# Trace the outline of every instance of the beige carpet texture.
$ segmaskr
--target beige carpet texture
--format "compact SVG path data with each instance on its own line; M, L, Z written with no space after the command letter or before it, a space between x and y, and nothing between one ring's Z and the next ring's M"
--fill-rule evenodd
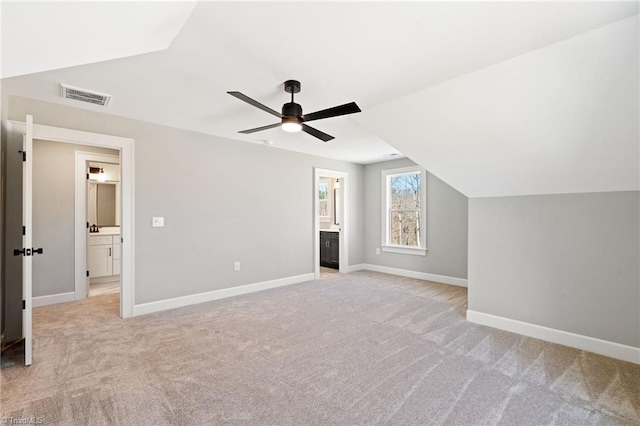
M349 274L329 274L318 280L124 320L118 317L118 294L113 294L34 309L34 365L12 365L6 356L1 374L1 412L4 417L41 419L45 425L188 425L211 424L254 425L353 425L357 424L420 425L640 425L640 366L466 322L467 293L465 288L363 271Z

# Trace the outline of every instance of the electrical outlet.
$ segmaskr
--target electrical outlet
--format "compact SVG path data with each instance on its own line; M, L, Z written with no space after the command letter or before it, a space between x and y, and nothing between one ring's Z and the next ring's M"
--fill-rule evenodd
M376 255L379 255L381 252L380 248L376 248Z
M152 227L164 227L164 217L152 217Z
M234 271L239 271L240 269L240 263L241 262L237 261L235 262L234 263Z

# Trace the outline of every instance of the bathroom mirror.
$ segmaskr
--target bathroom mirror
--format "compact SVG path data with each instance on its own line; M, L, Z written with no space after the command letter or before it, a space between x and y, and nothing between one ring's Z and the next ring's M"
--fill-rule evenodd
M119 182L90 182L88 190L88 220L90 225L94 224L100 227L107 226L111 227L116 226L120 226L119 209Z

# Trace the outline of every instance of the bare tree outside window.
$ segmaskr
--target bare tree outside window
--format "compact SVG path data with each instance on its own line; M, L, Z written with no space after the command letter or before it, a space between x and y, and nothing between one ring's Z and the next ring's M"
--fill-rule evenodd
M420 235L421 231L420 227L421 195L421 172L395 175L390 175L388 183L389 197L389 244L394 245L413 247L420 247Z

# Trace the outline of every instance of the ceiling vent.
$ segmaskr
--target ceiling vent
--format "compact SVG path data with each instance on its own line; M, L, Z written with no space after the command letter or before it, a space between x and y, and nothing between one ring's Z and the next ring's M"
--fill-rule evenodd
M101 93L75 87L63 84L61 84L61 95L63 98L70 99L102 106L107 106L111 98L111 95Z

